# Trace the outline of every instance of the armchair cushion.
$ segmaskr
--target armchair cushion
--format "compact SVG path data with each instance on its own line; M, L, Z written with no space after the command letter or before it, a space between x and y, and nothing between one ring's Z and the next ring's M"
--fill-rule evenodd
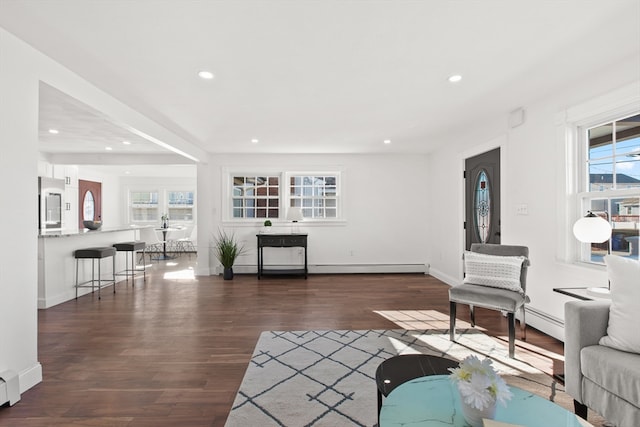
M524 294L520 280L522 265L526 257L522 256L505 256L491 255L467 251L464 254L464 260L465 276L462 284L478 285L503 289Z
M529 298L519 293L503 289L482 286L478 286L474 284L461 284L449 288L449 299L453 302L498 310L502 310L510 312L514 312L526 302L529 302Z
M638 261L618 256L607 255L605 259L611 290L611 304L607 331L607 335L601 338L599 344L627 352L640 353L640 335L636 328L637 317L640 312L640 262Z

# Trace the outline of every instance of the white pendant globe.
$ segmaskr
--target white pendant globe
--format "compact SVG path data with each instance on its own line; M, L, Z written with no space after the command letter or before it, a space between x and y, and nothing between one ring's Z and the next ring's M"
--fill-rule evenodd
M611 231L612 229L610 223L604 219L589 212L589 215L580 219L574 224L573 229L574 236L581 242L590 243L602 243L608 240L611 236Z

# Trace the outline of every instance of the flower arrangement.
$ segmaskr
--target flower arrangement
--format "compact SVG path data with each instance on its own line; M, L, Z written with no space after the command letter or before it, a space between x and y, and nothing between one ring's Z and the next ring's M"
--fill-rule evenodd
M492 365L492 360L486 358L482 361L474 355L470 355L461 362L458 368L450 368L451 373L450 377L453 382L456 383L461 396L465 403L478 410L482 410L493 405L498 402L505 406L507 401L513 396L505 381L497 374Z
M161 216L161 220L164 222L168 221L169 219L169 215L166 213L165 213Z

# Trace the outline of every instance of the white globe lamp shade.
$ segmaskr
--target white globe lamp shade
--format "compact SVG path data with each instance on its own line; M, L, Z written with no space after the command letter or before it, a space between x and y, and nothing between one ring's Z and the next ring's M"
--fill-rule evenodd
M574 236L580 241L586 243L602 243L608 240L611 236L612 229L610 223L604 219L590 212L589 211L588 215L580 219L574 224L573 229Z
M289 221L296 222L301 221L305 218L303 216L302 209L299 207L290 207L287 212L286 219Z

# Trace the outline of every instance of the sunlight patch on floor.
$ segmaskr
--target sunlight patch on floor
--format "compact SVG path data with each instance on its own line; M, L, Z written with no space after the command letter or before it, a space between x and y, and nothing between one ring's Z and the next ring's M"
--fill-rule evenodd
M435 310L391 310L389 311L375 311L373 312L395 323L403 329L410 330L439 329L444 330L449 330L449 315ZM472 326L469 323L458 319L456 323L456 328L469 328ZM485 330L477 326L478 330L483 331Z
M169 280L195 280L195 276L193 268L190 268L182 270L173 271L164 273L163 278Z
M419 351L416 350L411 347L405 343L395 338L391 337L389 339L390 344L394 347L394 348L399 355L410 354L419 354Z
M429 329L449 332L449 314L440 312L436 310L388 310L386 311L373 311L377 314L394 323L404 330L424 330ZM564 355L555 353L518 339L520 332L518 328L516 343L516 358L550 375L563 371L562 366L564 359ZM445 340L437 340L427 343L442 351L446 351L449 345L448 334ZM470 323L457 318L456 325L457 330L472 328ZM492 339L508 348L508 336L496 336ZM487 330L477 325L473 329L483 333Z

